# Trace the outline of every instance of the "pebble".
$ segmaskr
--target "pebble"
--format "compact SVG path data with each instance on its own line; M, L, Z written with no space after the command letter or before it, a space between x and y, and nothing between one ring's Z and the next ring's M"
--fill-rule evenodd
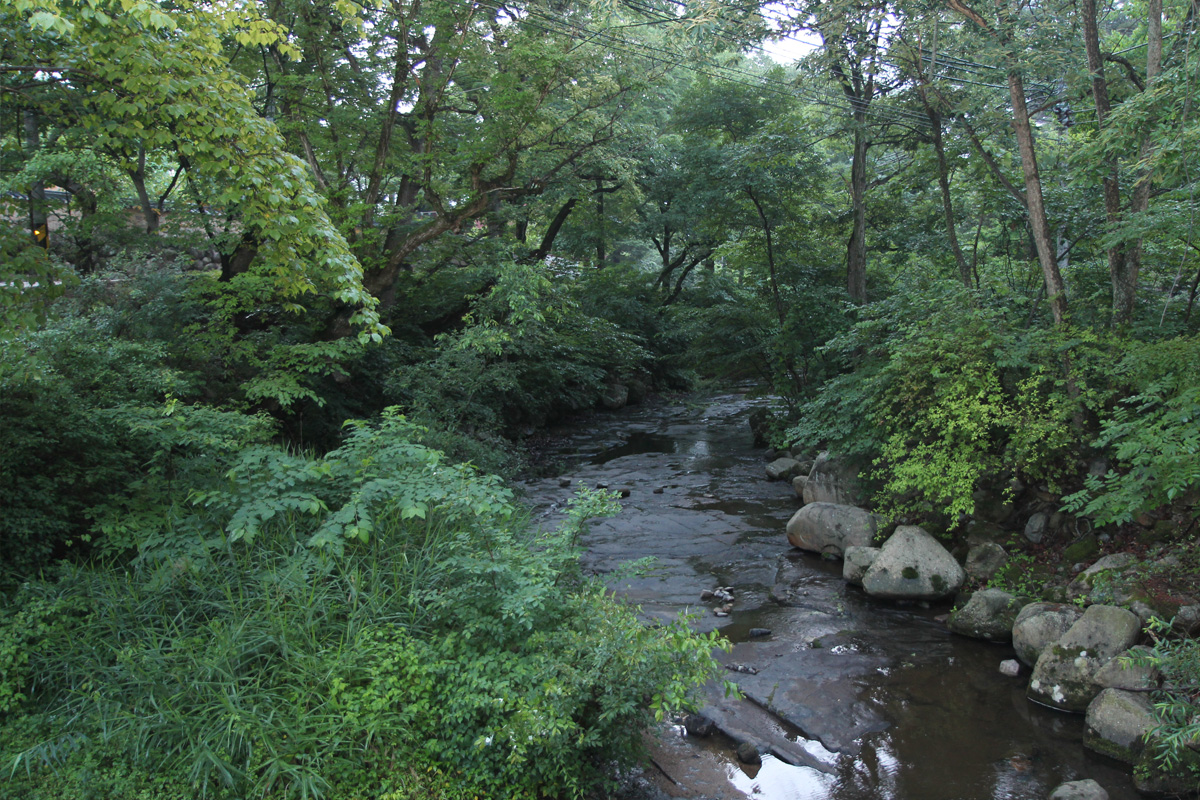
M1003 675L1010 677L1015 677L1019 675L1021 666L1018 660L1013 659L1009 659L1001 662L999 670Z
M758 674L758 670L756 668L742 664L728 664L724 666L729 671L753 675Z
M558 483L559 487L564 488L569 488L572 484L572 479L563 477L559 479Z
M658 487L653 490L654 495L655 494L663 494L664 492L664 488L662 487Z

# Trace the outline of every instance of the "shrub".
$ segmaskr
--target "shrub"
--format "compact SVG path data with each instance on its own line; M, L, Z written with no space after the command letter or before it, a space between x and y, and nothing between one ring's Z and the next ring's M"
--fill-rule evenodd
M1065 498L1066 509L1094 516L1099 524L1128 522L1144 512L1169 503L1190 489L1200 485L1200 338L1180 337L1155 343L1131 343L1125 356L1117 363L1114 376L1126 396L1102 422L1100 436L1092 445L1112 455L1113 467L1106 475L1088 476L1085 489Z
M69 547L85 540L89 531L88 510L120 490L128 476L138 471L140 456L126 437L127 429L113 417L112 409L126 403L154 404L175 385L175 375L163 366L163 351L156 346L110 338L107 331L82 318L68 317L42 331L25 334L6 343L0 350L0 448L0 492L5 502L5 513L0 516L0 535L10 582L31 575Z
M1100 402L1098 393L1088 390L1095 338L1054 331L1028 330L1012 325L1004 306L986 306L956 283L946 281L913 287L893 298L870 306L861 322L825 347L828 356L854 369L832 379L800 407L801 418L788 434L791 441L827 445L862 466L880 506L893 515L948 514L951 518L974 511L973 491L1011 469L1029 479L1057 483L1074 470L1082 433L1074 427L1084 411ZM1074 364L1071 381L1064 375L1061 352L1084 352Z
M531 532L502 485L413 441L412 424L392 411L377 425L351 423L345 445L321 459L267 447L250 448L235 462L223 484L192 494L196 528L207 536L165 544L126 568L75 567L18 602L24 618L86 608L86 626L49 625L39 631L6 696L28 695L27 706L56 720L50 739L24 742L15 760L29 786L43 786L39 764L72 771L100 749L131 769L156 772L203 795L325 797L369 796L426 786L449 797L584 796L637 750L639 728L650 716L685 706L689 689L714 675L713 637L694 636L683 623L653 631L578 570L576 536L589 515L613 510L606 494L584 493L566 524L553 531ZM416 763L431 770L418 780L396 767Z

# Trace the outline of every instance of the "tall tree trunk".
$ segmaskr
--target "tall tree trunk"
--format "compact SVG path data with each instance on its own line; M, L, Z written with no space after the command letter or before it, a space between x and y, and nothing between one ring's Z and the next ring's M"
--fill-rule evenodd
M605 208L603 178L596 176L597 213L596 264L598 269L603 269L606 265L605 232Z
M144 219L144 228L146 233L153 233L157 230L159 223L157 208L152 204L146 184L145 159L145 150L143 145L139 145L137 165L135 169L128 172L136 191Z
M1104 69L1104 61L1100 50L1096 0L1081 0L1084 42L1093 95L1099 128L1104 128L1112 111ZM1124 244L1116 241L1108 250L1107 254L1113 300L1114 324L1119 322L1124 294L1126 256ZM1109 226L1118 225L1121 217L1121 205L1117 159L1109 158L1108 173L1102 178L1106 216Z
M541 261L549 254L556 238L563 225L578 202L578 198L570 198L558 211L543 236L538 248L530 256L530 261Z
M1025 201L1037 256L1042 270L1046 290L1056 325L1064 325L1067 318L1067 300L1064 283L1057 262L1047 220L1022 77L1012 51L1011 21L1014 12L998 0L996 8L998 23L995 27L961 0L947 0L950 7L993 35L1000 44L1010 50L1007 80L1010 92L1014 130L1018 143L1025 182ZM1065 372L1070 373L1069 364L1064 363Z
M1136 241L1129 243L1119 275L1113 278L1113 289L1114 325L1126 325L1132 318L1135 308L1143 242L1140 236ZM1161 70L1162 54L1162 0L1150 0L1148 12L1148 38L1146 80L1146 92L1151 90ZM1142 214L1148 210L1151 188L1151 173L1140 166L1136 173L1129 210L1131 215ZM1139 156L1142 161L1148 159L1153 149L1148 135L1143 138Z
M1057 263L1056 254L1046 216L1032 133L1021 74L1014 68L1008 72L1008 82L1013 110L1013 125L1018 143L1025 181L1025 192L1029 219L1036 252L1043 274L1046 290L1056 325L1063 325L1067 318L1067 300L1064 283Z
M855 303L862 304L866 302L866 272L867 256L865 239L866 221L866 162L869 145L865 128L865 114L856 110L855 115L854 149L852 158L850 187L852 207L852 231L847 247L847 287L850 298Z
M763 208L752 188L746 187L746 191L757 211L764 231L767 251L767 258L770 282L774 304L781 329L784 325L786 317L778 281L773 248L772 230Z
M949 174L942 136L942 119L940 113L930 104L925 86L920 86L919 91L928 118L931 124L932 141L936 155L938 170L938 179L947 231L947 237L959 271L960 278L967 289L972 289L972 271L965 258L957 237L956 224L949 182Z

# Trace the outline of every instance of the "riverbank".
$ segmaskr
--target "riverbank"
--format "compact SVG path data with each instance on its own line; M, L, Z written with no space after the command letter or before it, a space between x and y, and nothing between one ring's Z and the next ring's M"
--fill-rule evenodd
M762 450L754 448L747 417L763 401L735 392L692 404L677 401L590 418L584 429L560 430L563 444L553 455L565 465L560 474L526 481L522 487L538 518L547 523L558 517L572 490L582 484L629 492L617 517L596 522L583 537L585 568L601 575L620 596L641 607L643 619L652 622L695 612L694 626L723 633L734 649L719 657L731 668L726 676L740 685L747 699L727 706L725 723L733 738L683 736L680 727L664 728L652 749L657 766L645 775L673 797L839 798L992 798L1042 800L1059 782L1096 777L1116 800L1137 798L1127 771L1082 749L1083 719L1036 707L1024 699L1024 684L998 673L999 662L1012 657L1011 648L952 635L941 620L950 605L881 606L841 579L841 563L791 549L782 531L799 504L792 487L765 479ZM740 763L736 753L738 733L770 744L757 765ZM703 591L730 585L735 598L727 618L715 614L725 604L701 599ZM770 597L780 583L795 588L795 604L781 605ZM649 571L623 575L621 566L646 557L656 558ZM708 703L713 710L725 699L718 693ZM751 629L769 629L767 636L750 637Z

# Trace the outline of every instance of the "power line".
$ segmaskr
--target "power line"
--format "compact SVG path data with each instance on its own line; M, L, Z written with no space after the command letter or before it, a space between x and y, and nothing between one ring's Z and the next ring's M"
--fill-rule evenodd
M818 92L745 70L707 60L704 67L685 65L685 54L678 51L669 50L642 42L632 42L617 38L604 31L549 15L542 11L526 10L531 15L560 27L556 32L562 32L563 27L575 34L586 34L586 40L605 40L611 49L628 54L633 52L630 48L643 51L634 54L660 61L663 56L673 65L690 72L788 97L853 113L859 109L876 118L883 124L899 124L928 127L928 119L913 112L876 103L860 104L851 99L848 105L839 95L828 92ZM683 21L677 18L663 17L652 9L657 19L664 24ZM631 3L627 3L633 10L646 14L644 10ZM657 56L646 55L647 50L661 55Z

